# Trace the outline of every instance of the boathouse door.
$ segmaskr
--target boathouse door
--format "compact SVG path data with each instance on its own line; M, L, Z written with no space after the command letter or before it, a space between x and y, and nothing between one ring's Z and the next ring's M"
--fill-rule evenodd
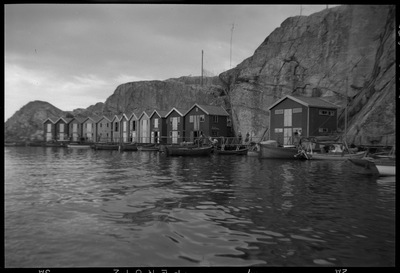
M60 141L64 141L64 124L62 123L60 124L59 125L59 135L60 133L59 138Z
M72 139L73 141L77 141L78 139L78 125L77 123L73 123L72 132Z
M52 140L51 128L51 124L49 123L48 122L47 126L46 141L48 141Z
M177 144L178 142L179 132L177 131L172 131L172 142L173 144Z
M123 121L123 142L128 142L127 137L127 122L125 121Z
M91 141L92 139L92 123L87 123L87 134L86 136L87 140Z

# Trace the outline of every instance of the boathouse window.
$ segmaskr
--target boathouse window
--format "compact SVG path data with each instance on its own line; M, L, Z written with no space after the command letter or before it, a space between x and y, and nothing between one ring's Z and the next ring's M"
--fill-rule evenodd
M302 112L302 108L293 108L293 113L301 113Z
M213 121L214 123L218 123L218 116L214 115L216 116L213 116Z
M190 115L189 118L189 122L191 123L195 122L192 120L194 120L193 115ZM171 122L172 122L172 121L171 120Z
M319 128L319 133L327 133L328 132L328 128Z
M275 114L283 114L284 113L283 109L276 109L275 112Z
M283 133L283 128L275 128L274 132L275 130L275 133Z
M204 122L205 120L205 116L204 115L200 115L200 122Z
M211 133L212 137L218 137L218 131L216 130L212 130Z
M336 111L330 110L326 110L320 109L319 111L319 115L321 115L334 116L335 112Z
M159 121L157 117L155 120L154 118L154 128L158 128L158 121Z
M136 121L132 121L132 131L136 131Z
M115 132L119 131L118 130L118 122L115 122Z
M292 126L292 109L284 109L284 126L288 127Z
M227 117L227 127L231 127L232 122L230 117Z

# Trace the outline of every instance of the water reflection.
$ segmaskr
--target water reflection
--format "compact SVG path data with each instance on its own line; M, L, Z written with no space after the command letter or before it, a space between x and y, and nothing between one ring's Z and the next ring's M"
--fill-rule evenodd
M333 164L321 161L274 161L242 156L199 158L169 157L159 153L80 150L34 147L18 149L6 149L5 184L5 202L6 266L33 267L94 266L98 267L121 266L236 266L262 265L267 266L385 266L394 264L395 183L374 177L355 174L347 164Z

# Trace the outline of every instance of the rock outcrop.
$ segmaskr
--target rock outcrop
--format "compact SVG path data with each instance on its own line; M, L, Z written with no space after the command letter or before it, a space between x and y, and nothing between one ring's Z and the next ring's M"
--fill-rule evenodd
M43 140L43 122L48 118L54 119L54 121L60 117L66 117L68 113L57 108L51 104L47 102L41 101L32 101L25 105L12 116L5 124L5 141L9 141L11 142L18 141Z
M248 132L252 133L257 137L262 137L269 126L269 106L282 97L288 94L321 97L335 104L342 109L338 126L344 130L344 109L348 104L348 135L352 142L360 135L383 135L394 134L395 108L394 104L395 90L395 6L362 6L354 5L331 8L308 16L298 16L289 18L282 23L280 27L274 30L256 50L253 56L245 60L235 68L220 74L220 80L224 82L231 105L233 122L235 131Z

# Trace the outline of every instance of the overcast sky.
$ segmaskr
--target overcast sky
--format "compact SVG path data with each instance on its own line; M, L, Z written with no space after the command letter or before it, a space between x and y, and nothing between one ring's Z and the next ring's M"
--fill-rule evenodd
M5 6L5 121L29 101L40 100L48 102L64 111L68 111L78 108L85 108L98 102L104 102L114 92L118 85L128 82L146 80L161 80L188 75L197 76L201 75L201 51L204 50L204 69L216 75L235 66L252 55L265 38L288 17L299 15L308 15L326 8L326 5L199 5L123 4L14 4ZM232 59L229 55L232 36Z

